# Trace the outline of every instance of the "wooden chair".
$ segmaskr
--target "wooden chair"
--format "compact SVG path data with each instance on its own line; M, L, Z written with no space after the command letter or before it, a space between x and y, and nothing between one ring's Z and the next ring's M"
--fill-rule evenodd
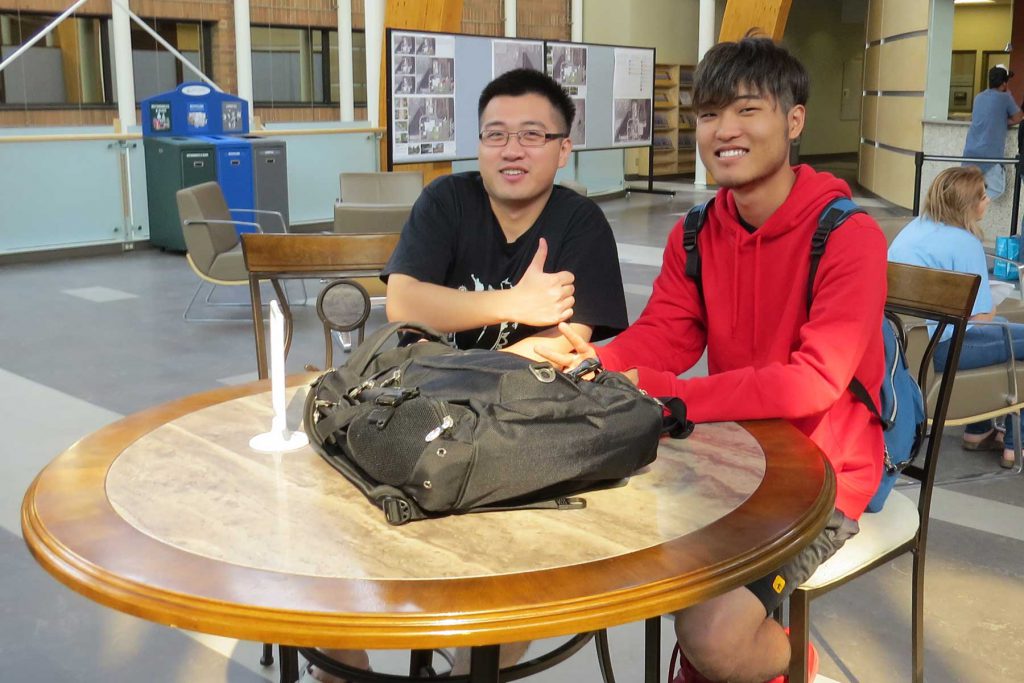
M278 235L253 233L242 235L242 249L249 280L253 323L259 378L268 377L267 354L259 282L268 279L274 286L279 298L286 323L285 354L290 348L292 333L292 316L280 286L280 281L292 278L338 278L378 276L386 264L398 240L398 234L298 234Z
M924 681L924 622L923 618L925 554L931 499L943 429L964 334L980 281L978 276L890 263L888 269L888 293L886 309L901 315L930 319L940 323L917 363L919 384L926 386L936 345L947 325L954 327L950 348L930 411L930 425L925 443L915 462L902 472L921 483L917 504L898 490L893 492L879 513L865 513L860 520L860 533L845 544L843 548L821 566L789 599L789 619L792 654L789 675L790 683L806 683L810 600L908 552L913 553L912 604L912 672L915 683Z

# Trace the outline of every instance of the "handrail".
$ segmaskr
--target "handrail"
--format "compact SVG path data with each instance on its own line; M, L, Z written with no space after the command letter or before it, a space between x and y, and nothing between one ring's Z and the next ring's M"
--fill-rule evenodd
M142 138L141 133L83 133L81 134L55 134L12 136L0 136L0 143L49 142L101 141L118 141L137 140ZM304 135L331 134L382 134L386 132L386 128L370 127L358 128L293 129L264 129L256 131L251 131L248 135L259 137L282 137Z

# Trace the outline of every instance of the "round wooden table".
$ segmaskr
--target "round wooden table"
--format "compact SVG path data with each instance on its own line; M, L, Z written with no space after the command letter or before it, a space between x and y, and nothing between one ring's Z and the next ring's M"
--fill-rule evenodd
M272 411L266 381L197 394L129 416L80 440L48 465L27 490L22 509L23 536L36 559L61 582L103 605L162 624L235 638L302 646L385 649L489 645L592 631L672 612L751 581L784 563L821 531L834 506L834 475L818 448L784 421L699 425L689 440L663 440L657 461L620 487L585 494L586 510L522 511L456 516L393 527L363 496L308 447L288 454L264 454L249 449L248 438L269 428ZM310 375L289 378L290 416L299 416Z

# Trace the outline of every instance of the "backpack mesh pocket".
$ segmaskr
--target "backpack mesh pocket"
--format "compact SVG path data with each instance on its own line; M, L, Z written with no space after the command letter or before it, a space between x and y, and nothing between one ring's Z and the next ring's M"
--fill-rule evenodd
M393 409L367 404L366 416L355 419L348 427L347 444L351 460L377 481L394 486L399 486L408 481L427 443L427 435L440 428L446 412L440 402L426 397L418 397L404 401ZM387 416L390 410L390 416L383 427L378 427L378 417Z

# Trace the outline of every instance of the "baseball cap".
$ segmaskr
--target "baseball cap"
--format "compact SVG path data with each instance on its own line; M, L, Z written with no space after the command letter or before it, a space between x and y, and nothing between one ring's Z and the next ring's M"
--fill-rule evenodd
M1015 74L1002 64L997 64L990 69L988 74L990 87L998 87L1010 79Z

